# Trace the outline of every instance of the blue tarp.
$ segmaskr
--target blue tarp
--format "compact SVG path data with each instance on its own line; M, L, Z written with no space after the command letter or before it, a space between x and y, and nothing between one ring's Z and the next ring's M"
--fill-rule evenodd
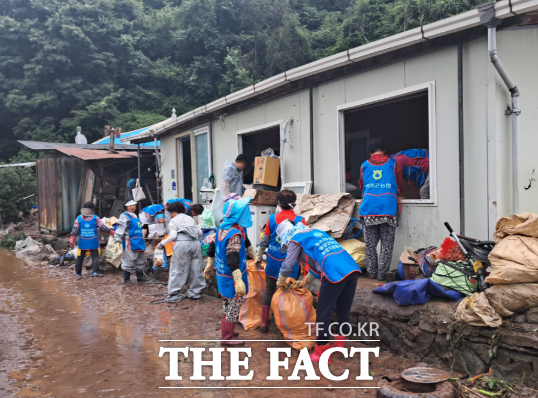
M139 134L147 130L153 126L149 126L144 128L143 128L133 131L125 133L122 133L120 138L114 137L114 143L117 144L124 145L128 143L123 143L119 140L121 139ZM110 141L110 137L106 137L94 143L95 144L108 144ZM151 142L141 143L140 146L149 146L154 147L154 143L153 141ZM160 146L160 141L157 141L157 144L159 148Z
M435 297L443 298L452 301L460 301L466 296L463 294L453 290L446 290L438 284L429 279L420 279L416 280L409 280L393 282L388 283L373 290L372 292L378 294L393 296L395 301L400 305L422 305L431 299Z

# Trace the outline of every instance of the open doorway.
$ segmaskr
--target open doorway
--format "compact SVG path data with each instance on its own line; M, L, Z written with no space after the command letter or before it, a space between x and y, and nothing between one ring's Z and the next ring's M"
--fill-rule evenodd
M177 138L178 185L177 193L177 197L187 199L192 201L193 199L192 185L193 185L192 175L191 152L191 137L190 135Z
M248 157L249 161L249 165L243 172L244 180L244 184L252 184L254 176L254 168L253 166L255 157L261 156L262 151L268 149L272 149L275 155L280 156L280 125L261 130L240 134L240 148L242 149L242 153ZM274 189L279 190L280 188L280 178L279 180L279 185Z
M420 149L429 151L430 147L429 136L429 108L428 89L407 95L385 100L346 110L344 114L345 178L345 190L353 195L357 199L361 198L361 193L358 188L358 183L362 163L369 158L368 143L371 138L380 137L386 141L386 154L391 155L410 149ZM420 187L412 178L404 182L404 188L400 194L403 199L421 200Z

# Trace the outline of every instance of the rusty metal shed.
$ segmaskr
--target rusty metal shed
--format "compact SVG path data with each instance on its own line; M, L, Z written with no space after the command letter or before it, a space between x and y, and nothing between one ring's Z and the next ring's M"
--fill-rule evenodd
M87 145L18 141L30 149L47 156L36 159L36 170L38 185L39 226L41 231L58 236L69 233L83 204L88 201L93 201L96 205L96 214L100 217L118 216L123 210L123 204L130 193L126 183L138 174L139 162L137 147L130 145L117 145L115 153L108 153L108 145ZM146 173L153 171L154 163L153 148L140 148L140 166ZM154 177L143 181L143 187L148 198L144 204L153 204L151 181Z

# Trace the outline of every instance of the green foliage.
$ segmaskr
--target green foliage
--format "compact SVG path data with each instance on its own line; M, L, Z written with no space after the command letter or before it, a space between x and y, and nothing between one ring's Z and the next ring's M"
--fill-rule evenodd
M37 187L36 178L32 169L28 168L14 167L7 167L0 169L0 216L3 222L5 222L16 219L19 211L28 212L31 208L32 204L36 202L36 198L34 197L25 200L21 200L28 196L36 193Z
M240 89L276 74L317 59L367 43L471 9L478 4L479 0L32 0L0 0L0 137L0 161L31 158L28 153L21 152L17 140L62 141L73 142L79 125L90 143L101 138L106 124L121 128L125 132L156 123L170 116L173 107L179 115L218 98Z
M15 248L16 242L20 240L24 240L26 238L25 233L21 232L18 234L13 235L9 233L3 237L1 241L0 242L0 247L3 248L7 249L12 250Z

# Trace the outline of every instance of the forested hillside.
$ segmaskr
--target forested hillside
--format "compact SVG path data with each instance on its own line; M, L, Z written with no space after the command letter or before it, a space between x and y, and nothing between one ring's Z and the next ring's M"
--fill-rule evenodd
M124 132L155 123L169 117L174 106L178 115L231 92L296 66L418 26L469 10L481 2L474 0L168 0L0 0L0 162L26 160L34 155L20 150L17 139L73 142L78 124L90 142L102 137L104 125L121 126Z

